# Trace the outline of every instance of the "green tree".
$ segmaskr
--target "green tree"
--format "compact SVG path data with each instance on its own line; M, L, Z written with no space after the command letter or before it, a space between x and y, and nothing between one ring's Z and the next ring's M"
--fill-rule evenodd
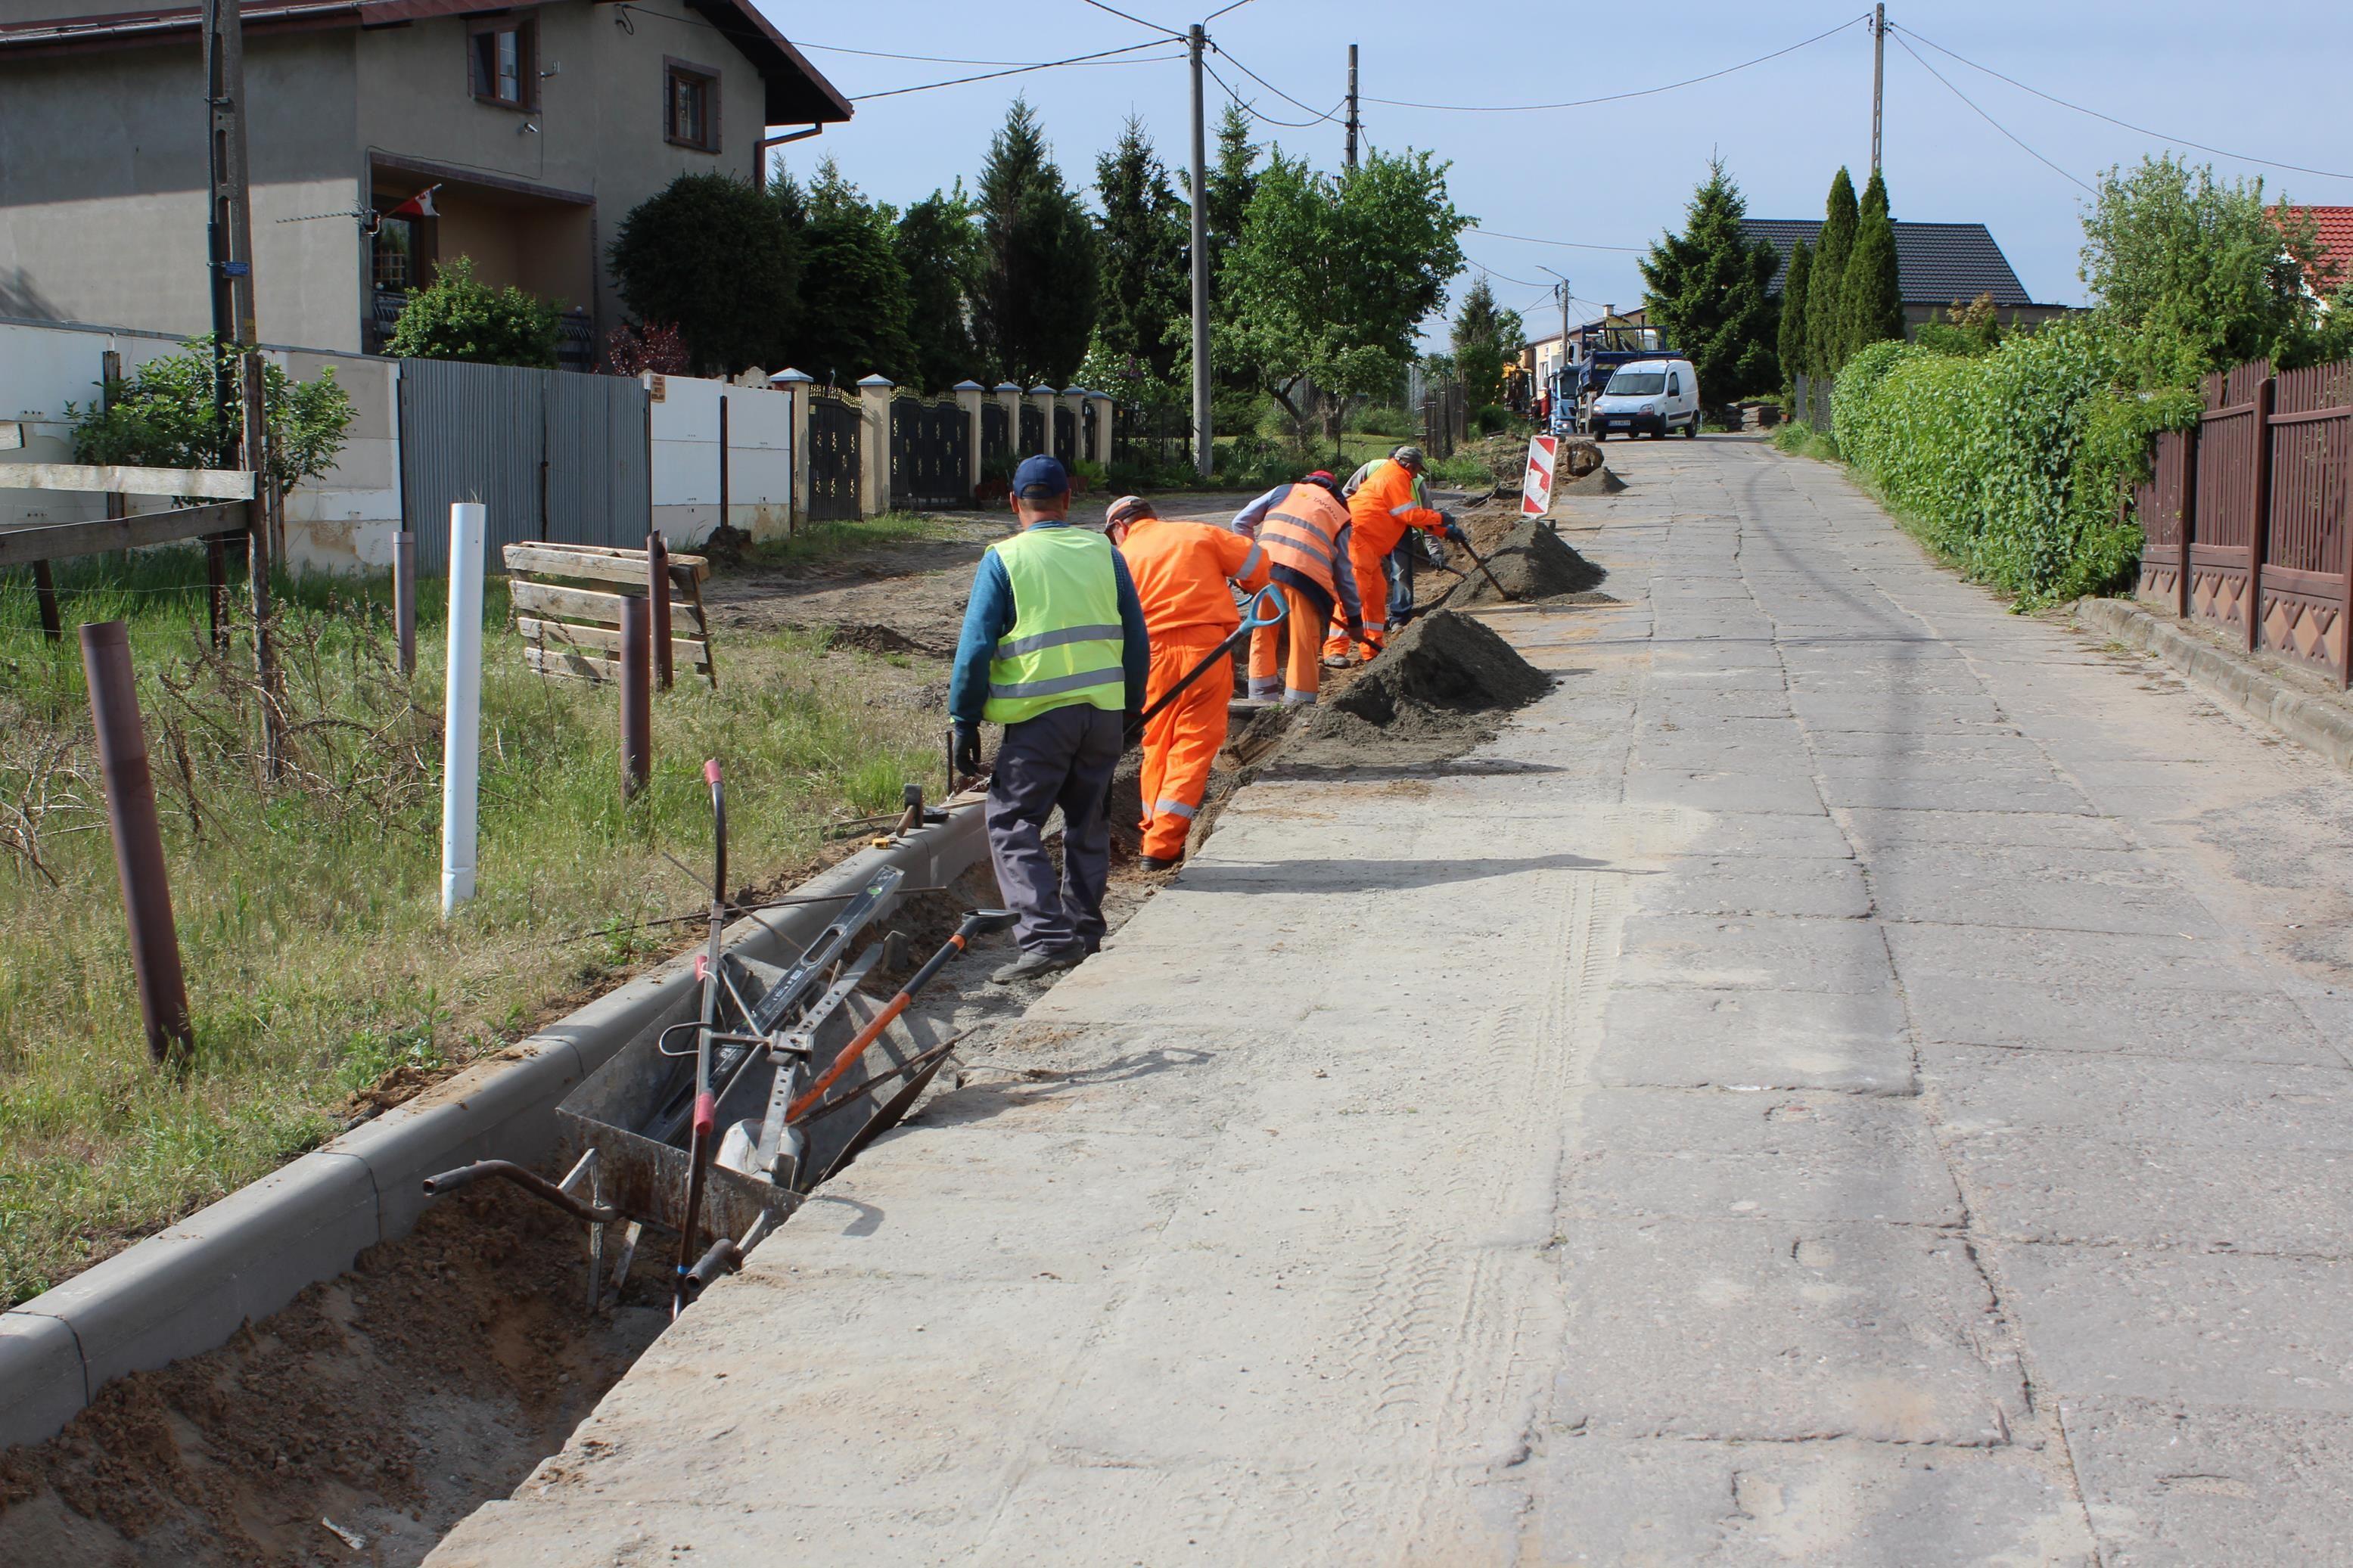
M1639 265L1646 283L1649 319L1664 329L1667 341L1693 362L1704 397L1722 402L1778 387L1780 378L1775 344L1778 321L1767 288L1779 257L1769 242L1748 243L1741 235L1746 201L1718 157L1688 205L1683 233L1662 236Z
M1389 396L1413 360L1418 324L1440 304L1446 280L1462 268L1459 235L1473 221L1455 210L1446 192L1446 165L1418 151L1392 155L1374 151L1357 171L1335 177L1276 152L1258 180L1240 237L1224 262L1221 278L1231 310L1230 326L1217 342L1221 362L1250 369L1299 426L1304 421L1301 383L1311 382L1328 397L1324 410L1328 437L1336 443L1344 398Z
M1824 220L1814 252L1809 283L1809 296L1817 305L1807 313L1807 359L1810 374L1819 376L1834 375L1843 363L1842 308L1845 272L1858 222L1857 203L1850 174L1842 165L1832 181L1826 202Z
M2185 384L2206 371L2263 357L2284 368L2310 363L2342 349L2333 310L2326 320L2305 284L2304 263L2315 257L2316 240L2308 212L2265 206L2261 178L2219 183L2210 165L2189 165L2167 155L2104 173L2085 222L2080 276L2092 290L2098 318L2131 341L2124 353L2131 378L2144 385Z
M1133 362L1153 380L1169 382L1184 346L1184 322L1189 309L1189 281L1184 256L1189 214L1175 195L1166 169L1155 153L1139 117L1131 116L1115 148L1097 160L1097 187L1103 211L1096 234L1102 271L1102 305L1096 325L1098 346L1112 363Z
M1841 306L1843 354L1847 359L1872 342L1905 337L1898 262L1886 189L1882 173L1874 170L1861 202L1854 243L1845 268Z
M1212 339L1220 344L1213 354L1212 381L1217 402L1213 416L1218 428L1240 427L1256 421L1256 406L1264 401L1257 367L1236 362L1224 343L1230 335L1232 314L1223 278L1227 258L1239 239L1258 183L1258 164L1264 149L1251 140L1252 120L1238 104L1229 100L1218 126L1215 151L1205 177L1204 200L1208 275L1208 312ZM1189 276L1176 336L1180 349L1179 373L1190 376Z
M459 256L439 267L432 285L411 294L385 350L391 356L442 359L544 368L556 364L559 339L558 306L512 285L497 289L477 279L470 257Z
M1482 272L1465 290L1452 321L1451 341L1454 360L1470 405L1475 409L1500 402L1505 363L1517 357L1525 329L1517 312L1498 308L1488 278Z
M918 374L917 353L907 331L911 313L909 279L899 260L892 216L868 202L829 158L821 163L801 198L807 214L801 239L805 261L798 321L788 342L788 362L820 379L848 384L871 374L907 383Z
M907 327L914 354L916 381L926 390L937 392L977 375L980 365L970 326L970 302L976 277L979 249L973 206L959 180L950 192L939 192L913 205L898 219L893 247L907 283L910 309Z
M176 353L144 362L132 378L104 382L100 399L84 408L67 403L66 416L74 426L75 461L87 465L220 468L230 462L216 412L213 338L193 338ZM270 444L265 482L280 495L303 480L325 474L333 465L355 411L330 365L314 381L293 382L280 365L265 357L263 367L265 421Z
M623 302L640 323L675 324L695 374L733 375L752 365L778 368L797 307L800 258L795 233L775 203L750 183L723 174L682 174L626 216L608 252Z
M1810 308L1809 289L1812 262L1812 249L1801 239L1794 245L1784 277L1777 346L1783 382L1793 384L1795 376L1810 373L1807 353L1807 316Z
M1017 97L992 142L979 179L977 200L982 224L981 279L974 310L976 336L994 378L1065 385L1087 353L1097 315L1098 268L1094 234L1078 198L1066 187L1027 100Z

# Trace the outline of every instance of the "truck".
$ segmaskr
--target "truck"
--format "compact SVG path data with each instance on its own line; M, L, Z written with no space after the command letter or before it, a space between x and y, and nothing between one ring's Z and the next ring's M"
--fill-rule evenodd
M1570 335L1567 362L1548 375L1548 430L1556 436L1588 434L1591 405L1620 366L1638 361L1675 357L1677 351L1665 344L1663 332L1658 327L1614 322L1590 322Z

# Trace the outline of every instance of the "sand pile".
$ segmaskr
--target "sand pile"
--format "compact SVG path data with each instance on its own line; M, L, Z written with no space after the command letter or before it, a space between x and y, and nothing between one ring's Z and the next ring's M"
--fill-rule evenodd
M1463 605L1540 600L1590 590L1601 582L1607 574L1567 544L1537 518L1525 518L1509 527L1484 553L1494 580L1466 561L1468 574L1448 596L1448 604L1459 607Z
M1626 483L1604 464L1579 477L1556 482L1556 494L1612 494L1627 489Z
M1246 756L1271 744L1274 727L1287 721L1291 737L1279 754L1285 766L1319 770L1426 764L1458 756L1493 736L1504 713L1544 695L1552 680L1528 664L1495 632L1474 619L1440 609L1420 617L1392 638L1387 650L1322 705L1281 715L1261 712L1237 742L1236 751Z

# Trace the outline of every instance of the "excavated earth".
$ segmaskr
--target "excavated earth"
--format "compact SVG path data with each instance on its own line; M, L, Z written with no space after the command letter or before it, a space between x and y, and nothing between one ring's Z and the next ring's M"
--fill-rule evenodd
M1445 601L1451 607L1541 600L1589 591L1599 584L1607 574L1566 543L1538 518L1525 518L1512 526L1491 545L1482 546L1488 566L1484 574L1473 563Z
M1493 737L1507 712L1535 700L1552 684L1493 630L1468 616L1440 608L1422 616L1391 638L1387 649L1326 701L1312 709L1265 709L1235 741L1234 750L1251 763L1288 773L1317 773L1424 766L1458 756Z

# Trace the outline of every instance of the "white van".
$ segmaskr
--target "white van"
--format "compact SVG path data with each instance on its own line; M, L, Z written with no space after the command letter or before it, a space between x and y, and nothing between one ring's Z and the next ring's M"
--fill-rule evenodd
M1678 430L1688 438L1697 437L1701 420L1699 391L1694 366L1686 359L1675 358L1636 361L1619 367L1594 403L1588 417L1589 433L1599 441L1613 432L1637 433L1658 437Z

